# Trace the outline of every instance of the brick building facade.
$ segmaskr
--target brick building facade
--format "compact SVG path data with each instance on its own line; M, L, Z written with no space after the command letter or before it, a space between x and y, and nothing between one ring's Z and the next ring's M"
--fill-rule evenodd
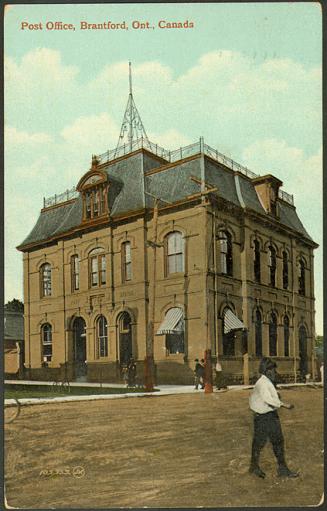
M137 362L138 374L142 377L151 310L154 306L154 354L156 381L160 383L191 383L195 358L202 358L205 349L211 349L213 363L218 357L230 382L243 381L243 354L248 352L250 377L255 378L260 355L269 355L277 359L282 378L289 381L314 370L314 339L315 335L313 251L317 246L306 231L297 215L292 196L281 190L282 182L272 175L258 176L206 145L203 141L173 152L169 152L141 138L131 144L93 158L90 170L82 176L75 190L45 201L36 225L18 249L24 253L25 365L29 377L37 379L63 377L93 381L120 381L122 368L132 355ZM158 198L158 218L154 221L155 199Z

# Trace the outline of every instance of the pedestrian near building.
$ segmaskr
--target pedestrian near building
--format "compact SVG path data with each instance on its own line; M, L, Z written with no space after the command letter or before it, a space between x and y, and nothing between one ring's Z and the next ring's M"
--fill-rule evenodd
M250 408L254 413L254 433L252 445L252 454L249 472L254 474L259 477L264 478L265 474L261 469L259 465L260 452L268 440L272 443L273 450L278 463L278 476L283 477L289 477L293 478L299 476L298 472L291 471L286 464L284 452L284 439L277 410L282 407L291 409L295 406L282 402L280 399L275 386L276 382L276 363L271 359L264 357L261 361L259 367L259 372L261 376L256 383L249 400Z
M204 387L204 366L201 360L201 362L197 359L194 360L195 364L194 375L194 380L195 390L198 390L199 385L201 385L202 390Z
M200 364L199 373L200 379L201 389L204 389L205 385L205 360L203 359L201 359Z
M133 358L131 358L129 362L127 367L128 381L128 386L130 387L134 387L136 383L136 366L135 362Z
M122 376L124 383L126 386L127 388L128 386L128 371L127 366L123 366L122 369Z
M222 366L218 359L217 358L216 367L215 365L216 379L216 386L217 390L224 388L223 374L222 367Z

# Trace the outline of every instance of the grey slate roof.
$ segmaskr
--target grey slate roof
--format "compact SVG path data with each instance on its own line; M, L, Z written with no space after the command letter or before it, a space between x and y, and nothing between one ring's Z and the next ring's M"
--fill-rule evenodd
M112 218L153 206L153 198L145 193L145 190L151 194L172 203L182 200L200 191L200 186L191 177L201 180L201 159L199 155L193 159L172 165L162 171L146 174L149 170L167 165L143 151L132 154L128 157L113 162L102 168L107 172L110 185L108 196L108 203ZM219 164L205 157L205 181L218 188L218 195L238 207L245 207L262 215L266 213L259 200L253 184L249 179L239 173L237 178L234 173L225 169ZM44 241L55 235L62 234L78 227L82 221L82 200L79 196L73 203L66 203L42 211L35 226L21 245ZM312 241L297 215L295 208L280 200L280 222L301 234L307 239Z
M199 185L190 179L192 175L200 180L201 175L200 168L200 159L189 161L180 165L169 168L161 172L155 173L145 177L146 191L169 202L176 202L201 191ZM146 195L146 206L150 208L153 204L153 198Z
M21 341L24 340L24 318L23 313L10 311L5 310L4 315L4 339L7 340Z

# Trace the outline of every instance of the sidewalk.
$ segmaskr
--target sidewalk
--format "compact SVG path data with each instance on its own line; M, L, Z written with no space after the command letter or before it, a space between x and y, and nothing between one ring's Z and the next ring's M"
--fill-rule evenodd
M155 392L138 392L122 394L100 394L76 396L71 396L48 398L25 398L19 399L20 406L29 405L57 403L66 402L111 399L117 399L139 397L157 397L171 395L183 394L204 393L204 390L196 390L193 385L159 385L154 388L160 390ZM106 383L74 382L70 382L70 386L80 387L111 388L126 388L126 384ZM52 386L54 382L44 381L14 380L5 380L5 384L12 384ZM310 386L322 387L322 382L313 383L291 383L278 385L278 388L298 387L303 386L303 387ZM253 388L253 385L233 385L227 387L227 391L246 390ZM5 406L16 405L15 399L5 399ZM226 390L217 391L214 387L213 392L215 393L226 392Z

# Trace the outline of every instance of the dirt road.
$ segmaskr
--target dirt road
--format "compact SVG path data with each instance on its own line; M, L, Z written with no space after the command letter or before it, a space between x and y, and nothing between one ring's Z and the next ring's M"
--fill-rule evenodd
M248 474L248 468L252 429L252 418L248 408L248 391L231 391L206 395L202 393L161 397L149 397L25 407L16 421L6 426L5 443L6 494L9 505L20 507L46 508L75 507L158 507L303 506L319 504L323 489L323 393L321 389L305 389L282 390L282 398L295 404L293 411L281 410L280 414L285 438L287 458L292 469L299 469L301 473L299 479L287 480L277 478L271 447L265 447L262 458L262 467L268 475L264 481Z

